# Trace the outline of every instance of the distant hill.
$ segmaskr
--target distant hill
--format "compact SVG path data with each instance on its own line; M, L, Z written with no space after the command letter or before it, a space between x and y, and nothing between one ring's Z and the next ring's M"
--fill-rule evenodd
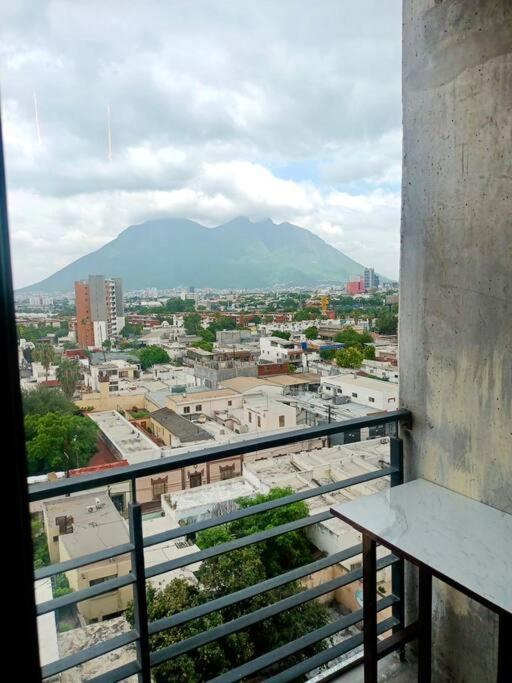
M362 273L364 267L339 251L308 230L288 223L274 224L270 219L254 223L246 218L238 218L215 228L207 228L190 220L170 218L150 221L126 228L119 236L101 248L78 259L49 277L18 291L36 291L48 293L72 291L74 281L86 278L91 273L123 278L125 290L153 287L161 289L191 285L198 287L225 288L260 288L278 286L292 286L342 283Z

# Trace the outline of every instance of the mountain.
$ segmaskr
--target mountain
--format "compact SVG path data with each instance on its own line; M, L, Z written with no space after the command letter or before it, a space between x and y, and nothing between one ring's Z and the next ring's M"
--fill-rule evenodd
M19 290L52 293L72 291L74 281L84 279L91 273L123 278L125 291L150 287L162 289L189 285L214 288L261 288L277 286L312 285L342 283L362 273L364 267L334 248L306 229L288 223L274 224L270 219L254 223L246 218L238 218L215 228L207 228L191 220L168 218L128 227L113 240L99 249L80 258L44 280Z

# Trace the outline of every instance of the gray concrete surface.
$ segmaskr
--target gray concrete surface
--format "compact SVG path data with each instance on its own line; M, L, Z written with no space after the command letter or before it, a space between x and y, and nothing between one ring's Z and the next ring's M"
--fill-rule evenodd
M406 439L406 478L423 477L510 513L512 509L512 0L404 0L403 73L404 161L403 172L400 316L400 378L401 404L413 410L415 427ZM482 683L495 680L497 620L490 612L437 582L434 591L434 681ZM408 597L415 597L414 577L408 576Z

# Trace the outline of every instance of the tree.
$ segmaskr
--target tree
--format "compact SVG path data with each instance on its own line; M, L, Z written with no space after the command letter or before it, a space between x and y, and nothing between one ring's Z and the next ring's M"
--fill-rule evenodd
M81 416L49 412L43 415L25 415L25 426L26 448L29 474L34 475L67 469L71 466L83 467L87 464L91 456L97 449L97 436L98 428L96 424L88 418ZM72 458L70 463L67 457Z
M209 680L243 662L246 656L249 660L253 654L247 636L243 633L228 636L219 641L213 642L164 663L152 669L155 683L170 683L176 681L183 683L196 683ZM193 585L182 578L175 578L159 591L148 583L146 587L148 618L152 621L173 615L200 605L208 600L208 593L200 587ZM221 612L215 612L177 627L167 629L150 637L151 650L158 650L223 624L223 618ZM134 624L132 602L124 614L132 627Z
M368 344L363 347L363 354L364 358L370 360L374 360L375 358L375 347L372 345L368 345Z
M311 546L302 531L296 531L211 558L203 561L197 573L200 585L193 585L182 579L174 579L163 589L157 591L148 584L148 615L151 621L172 615L255 584L312 560ZM155 682L160 683L178 681L197 683L208 680L324 625L330 620L327 609L315 601L286 611L237 633L230 635L154 668ZM304 590L297 580L211 614L151 636L151 649L158 649L231 621L243 615ZM203 549L307 516L308 508L302 501L204 531L197 534L197 544ZM237 500L238 506L245 508L290 494L292 489L273 489L268 494ZM323 646L318 643L286 661L283 666L288 666L319 651ZM133 609L131 605L125 614L133 626Z
M213 346L212 342L207 341L203 338L202 340L195 342L191 345L194 348L199 348L205 351L212 352L213 348Z
M48 387L45 385L39 385L31 390L22 390L22 396L24 415L43 415L49 412L63 415L77 413L77 408L63 393L60 389Z
M185 332L189 335L196 335L201 333L199 332L203 329L201 325L201 316L197 313L187 315L184 319Z
M342 332L338 333L335 337L335 342L344 344L345 348L352 346L358 347L362 348L363 344L368 341L372 342L373 341L370 335L367 333L359 334L352 326L347 326Z
M102 343L104 361L106 362L106 353L111 351L112 345L112 343L110 339L105 339Z
M270 334L270 336L281 338L287 340L291 339L290 338L291 334L292 333L283 331L276 330L272 330Z
M294 315L294 320L299 321L312 320L320 318L321 312L319 308L315 307L307 307L297 311Z
M63 392L67 399L71 400L72 399L80 378L80 368L79 363L75 360L64 358L60 363L57 369L57 378L59 381Z
M140 335L142 331L142 325L138 324L131 324L127 323L121 331L121 335L125 338L136 336Z
M45 381L48 381L48 377L49 369L55 359L55 354L54 349L52 345L48 343L45 343L36 345L33 354L34 359L42 365L45 371Z
M166 312L173 313L193 311L195 310L195 303L193 299L183 299L176 297L174 297L167 300L165 307Z
M322 350L320 351L320 355L321 359L327 361L332 361L334 358L336 353L337 352L333 349L329 350Z
M393 335L397 334L398 326L398 316L393 314L386 311L381 313L377 318L374 325L375 329L379 334L388 335Z
M288 366L288 373L295 373L297 369L297 368L293 363L289 363Z
M224 541L238 538L283 524L308 516L308 508L304 502L297 502L246 518L241 519L219 527L203 531L197 535L196 542L200 548L210 547ZM294 531L266 541L259 546L263 551L261 557L268 575L273 576L306 563L312 561L311 545L304 534L300 531ZM236 501L240 508L246 508L289 495L294 492L289 488L275 488L266 494L259 494L250 498L241 498Z
M306 338L307 339L311 340L319 338L318 337L318 328L315 326L310 326L304 330L304 334Z
M341 349L336 352L336 364L340 367L352 368L356 368L360 367L364 358L363 353L354 347L349 347L347 348Z
M164 363L168 363L170 359L168 353L162 348L155 345L151 345L145 347L138 352L138 355L141 366L144 370L156 364Z

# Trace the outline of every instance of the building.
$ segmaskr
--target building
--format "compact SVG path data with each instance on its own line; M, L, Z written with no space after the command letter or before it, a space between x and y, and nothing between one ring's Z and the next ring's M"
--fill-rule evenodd
M172 447L178 447L185 444L193 444L208 441L214 439L211 435L200 427L197 423L180 416L174 411L166 407L163 407L149 414L149 428L152 433L165 444Z
M345 290L348 295L355 295L359 294L364 293L365 289L364 284L364 279L362 276L356 280L348 281L345 286Z
M303 351L295 346L295 342L283 338L270 336L260 338L260 360L275 363L282 363L286 362L299 367L302 363L302 359Z
M122 280L121 278L106 279L104 275L89 275L88 280L75 282L76 321L76 335L78 344L82 347L101 347L102 343L119 334L125 325Z
M346 397L351 401L384 411L395 410L398 406L398 388L397 384L357 375L350 373L324 377L321 378L321 394L325 397Z
M370 375L376 378L397 384L399 380L399 371L397 365L394 365L390 362L374 360L364 360L362 364L361 369L365 374Z
M375 273L374 268L365 268L364 273L364 288L366 292L371 289L375 289L379 287L380 281L379 276Z
M97 491L68 497L58 498L42 502L43 520L51 563L75 559L123 543L130 543L126 524L107 493ZM64 572L72 590L77 591L129 573L130 569L130 555L121 555ZM131 586L126 586L76 604L79 611L86 624L117 616L125 610L132 597Z
M120 391L125 384L127 389L129 383L139 378L141 371L140 364L136 363L130 363L124 360L119 359L108 362L90 366L89 373L86 377L86 381L93 391L103 393L114 393Z
M177 395L172 395L168 396L166 405L171 409L180 415L187 417L203 414L210 418L214 418L216 412L224 411L242 407L242 396L234 390L226 388L208 391L195 392L189 394L185 393Z

